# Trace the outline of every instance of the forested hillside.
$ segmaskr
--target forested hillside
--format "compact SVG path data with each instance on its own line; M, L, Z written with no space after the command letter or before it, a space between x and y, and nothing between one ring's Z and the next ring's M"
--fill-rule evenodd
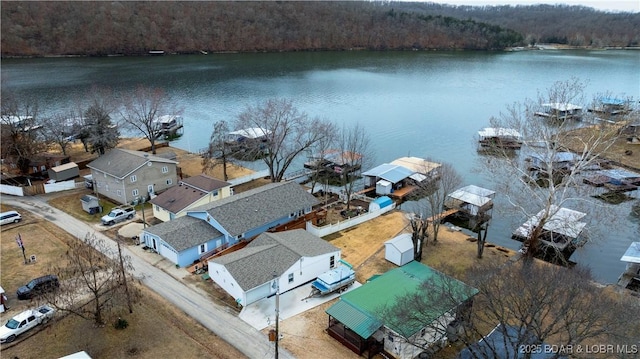
M597 47L616 46L620 47L640 45L640 13L609 13L582 6L554 5L518 6L480 6L482 7L444 5L431 3L403 3L396 6L405 11L411 11L424 12L436 15L468 19L493 24L517 31L523 35L527 44L537 43L559 43L576 46L592 46Z
M638 44L638 14L617 15L602 13L578 7L562 7L557 9L561 14L553 16L553 9L545 10L548 16L538 16L546 7L502 7L495 11L484 8L461 8L414 3L378 2L276 2L270 1L248 2L178 2L168 1L118 2L2 1L1 46L2 56L87 55L144 54L151 50L161 50L170 53L241 51L289 51L367 49L377 50L398 49L454 49L491 50L525 44L525 40L557 38L572 43L623 46ZM589 31L584 29L585 24L610 23L615 23L605 29L595 24ZM625 25L616 25L618 17L626 19ZM583 14L590 15L590 20L581 18ZM560 23L559 16L567 20Z

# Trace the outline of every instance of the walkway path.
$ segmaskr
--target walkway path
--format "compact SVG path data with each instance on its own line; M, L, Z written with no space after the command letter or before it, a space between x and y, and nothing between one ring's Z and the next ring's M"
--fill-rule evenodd
M221 338L235 347L249 358L270 358L274 356L274 345L268 341L268 337L240 319L228 309L215 304L204 295L191 288L159 268L144 260L136 253L125 247L122 251L130 257L135 270L133 274L144 284L196 320ZM103 240L115 249L116 245L115 241L101 233L96 231L93 227L63 212L48 205L43 197L29 197L17 198L3 195L2 201L7 204L27 210L55 224L77 238L82 238L88 233L95 233L96 237ZM284 358L293 358L293 354L279 347L279 357Z

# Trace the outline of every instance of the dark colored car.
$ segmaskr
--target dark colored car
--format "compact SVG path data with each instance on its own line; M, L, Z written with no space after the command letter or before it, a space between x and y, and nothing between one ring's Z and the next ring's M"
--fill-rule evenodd
M33 279L24 286L20 287L17 291L17 295L18 299L29 299L46 292L50 292L56 290L59 286L58 276L53 275L47 275Z

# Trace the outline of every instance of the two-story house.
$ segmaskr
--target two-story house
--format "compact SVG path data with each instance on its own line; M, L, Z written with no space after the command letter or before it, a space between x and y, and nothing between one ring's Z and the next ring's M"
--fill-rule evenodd
M143 198L148 198L150 194L163 191L177 184L177 166L178 162L145 152L121 149L112 149L86 166L91 169L91 173L94 184L94 189L100 195L122 204L129 204L136 200Z

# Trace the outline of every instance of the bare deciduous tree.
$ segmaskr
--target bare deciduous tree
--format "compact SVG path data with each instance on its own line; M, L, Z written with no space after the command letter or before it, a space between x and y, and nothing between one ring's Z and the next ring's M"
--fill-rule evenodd
M427 159L420 173L427 177L425 180L417 183L417 189L414 196L419 199L417 209L418 217L426 221L431 217L430 226L430 234L434 243L437 242L438 232L439 232L442 220L438 215L442 212L447 196L460 186L462 179L453 166L448 163L443 163L436 169L432 160ZM437 177L432 177L435 169L437 173Z
M250 128L260 128L266 133L266 142L255 141L252 151L256 153L261 153L261 157L268 168L272 182L280 182L284 177L285 173L294 160L302 153L306 151L319 141L325 137L332 126L328 122L315 118L310 120L306 113L301 112L293 106L291 101L283 99L270 99L261 105L255 106L250 106L237 117L236 127L241 129Z
M181 113L163 89L157 88L150 88L142 86L138 86L133 92L126 97L121 110L121 114L126 126L133 130L138 132L150 141L152 154L156 154L155 144L157 139L161 134L162 129L159 122L161 116L176 116Z
M56 292L44 295L46 299L59 310L65 311L88 320L93 320L96 325L105 324L106 316L114 309L126 306L129 302L129 295L136 296L136 292L126 286L127 273L133 270L129 256L122 256L117 249L110 246L104 241L91 234L87 234L83 239L68 241L69 248L60 261L54 263L50 269L51 273L56 274L61 280L60 288Z
M37 103L24 99L17 98L11 93L3 92L3 96L1 106L1 140L2 158L7 158L19 169L22 174L27 174L29 170L29 165L34 155L43 151L46 149L46 145L38 139L39 124L38 121L38 107Z
M349 127L343 128L338 147L340 165L344 168L343 173L340 174L339 181L347 201L345 209L349 210L356 183L356 179L360 177L361 169L367 167L371 164L373 157L373 151L370 144L370 139L365 128L357 123Z
M223 170L223 177L224 181L228 181L227 169L227 165L233 162L236 151L235 147L230 143L227 137L230 131L227 121L219 121L214 124L207 150L203 155L202 166L203 164L203 171L205 172L221 165Z
M536 115L545 111L543 104L557 104L561 107L570 104L582 104L584 84L575 79L555 83L546 94L540 94L537 100L511 106L498 118L491 119L491 126L498 128L508 128L517 130L524 137L524 145L519 154L514 154L512 150L495 147L490 156L480 156L481 169L489 174L499 193L506 197L505 213L518 213L520 222L536 217L537 221L529 226L524 241L527 256L532 257L548 250L557 251L554 255L560 261L566 260L557 246L542 246L541 239L550 232L544 228L562 207L578 210L584 208L590 215L599 208L607 207L602 203L594 201L589 195L594 192L591 188L582 184L583 177L586 171L601 160L601 155L607 151L618 137L619 127L605 122L576 129L577 124L574 120L557 118L542 118ZM568 223L569 228L575 224ZM575 152L567 152L569 148Z
M589 272L586 268L576 267L571 269L542 262L528 263L520 261L500 268L496 267L475 270L473 285L480 291L474 300L473 325L469 330L473 337L477 338L487 334L486 328L492 328L499 324L503 327L512 326L520 334L509 343L502 342L497 345L512 345L509 351L514 359L522 357L522 345L544 343L565 348L583 346L590 343L629 344L637 340L639 307L636 299L625 293L619 293L612 289L595 285ZM499 348L490 348L489 353L476 350L471 345L470 350L474 358L490 358ZM580 356L590 354L574 352L568 354ZM531 338L535 338L535 343L531 343Z
M42 127L41 132L45 140L53 143L60 147L64 156L65 155L69 145L74 141L74 130L78 128L69 123L69 122L74 120L74 116L70 114L58 113L50 117L42 119Z

